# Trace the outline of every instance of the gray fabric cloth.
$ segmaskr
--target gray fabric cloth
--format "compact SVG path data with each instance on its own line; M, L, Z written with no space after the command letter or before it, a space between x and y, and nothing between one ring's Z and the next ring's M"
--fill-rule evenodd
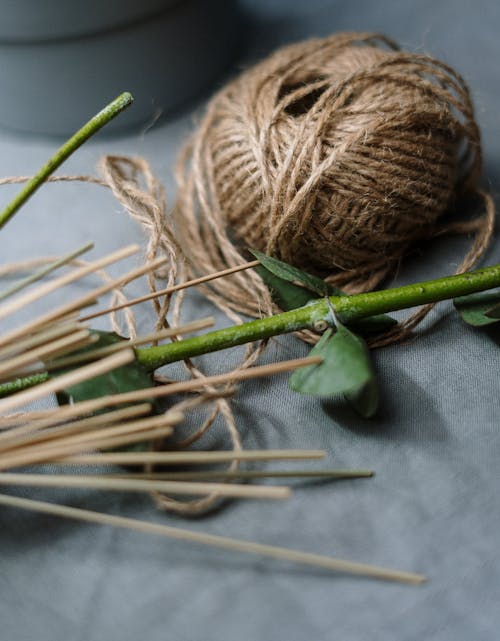
M243 384L234 406L246 448L326 448L329 466L374 468L374 479L326 483L297 484L293 499L282 503L240 501L204 519L188 521L156 511L148 497L26 490L22 494L174 525L425 573L430 582L418 588L344 576L104 527L85 525L7 509L0 510L0 639L7 641L96 641L105 640L246 641L278 640L409 641L496 641L500 622L498 549L499 515L499 441L498 330L477 331L463 325L447 302L439 307L418 333L418 340L377 351L374 355L383 391L381 414L369 421L359 419L340 402L322 402L289 392L284 377ZM341 30L381 30L413 50L426 51L450 63L465 76L472 89L484 138L486 165L484 184L499 192L500 133L498 76L500 4L490 1L363 1L247 2L250 28L242 66L284 42ZM95 256L144 237L138 227L126 218L108 193L95 185L47 185L1 233L2 262L65 252L89 240L96 240ZM64 172L91 172L101 153L141 154L150 160L173 198L172 169L176 152L192 124L193 112L188 110L148 131L111 139L99 138L82 148L68 163ZM403 265L397 284L452 273L470 242L463 238L435 241ZM50 155L55 142L1 132L0 137L0 176L31 173ZM305 354L307 348L289 336L274 340L262 362ZM213 373L227 368L227 352L201 359ZM214 312L209 304L195 296L186 315L192 317ZM139 316L139 331L149 330L153 316L146 306ZM221 446L225 437L222 427L204 442L207 447ZM485 262L500 262L500 251L494 243ZM143 282L129 287L131 295L143 292ZM4 187L1 194L4 203L15 189Z

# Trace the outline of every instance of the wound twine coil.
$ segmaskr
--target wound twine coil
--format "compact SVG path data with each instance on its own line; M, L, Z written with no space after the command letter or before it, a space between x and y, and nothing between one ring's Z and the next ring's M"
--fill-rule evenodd
M287 46L247 71L223 88L209 104L202 122L183 150L177 169L179 196L173 213L176 237L187 257L191 276L236 265L249 258L245 248L253 247L314 273L352 293L373 289L396 268L400 260L416 243L444 232L476 234L474 244L457 271L467 271L484 252L492 233L494 210L492 199L477 188L482 166L480 135L467 85L452 68L428 56L399 51L396 44L381 35L344 33ZM249 271L215 283L204 290L222 309L258 316L272 308L261 278ZM476 192L483 197L487 214L473 221L443 226L440 220L461 195ZM422 311L392 334L397 338L424 316Z

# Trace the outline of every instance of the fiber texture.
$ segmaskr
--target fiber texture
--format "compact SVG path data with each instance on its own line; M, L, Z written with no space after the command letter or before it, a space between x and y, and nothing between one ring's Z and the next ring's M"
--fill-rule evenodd
M460 194L475 191L481 171L480 136L467 86L457 73L444 64L425 55L402 52L387 38L373 34L346 33L286 46L234 80L214 96L199 127L183 151L178 168L179 195L174 214L177 238L188 256L192 273L204 273L245 261L245 248L254 247L321 276L351 292L372 289L391 272L414 244L444 231L440 220ZM259 277L249 272L213 285L211 292L221 305L252 315L263 313L269 302ZM468 224L449 225L446 231L477 232L476 243L460 269L468 269L485 249L492 228L492 203L486 201L487 215Z

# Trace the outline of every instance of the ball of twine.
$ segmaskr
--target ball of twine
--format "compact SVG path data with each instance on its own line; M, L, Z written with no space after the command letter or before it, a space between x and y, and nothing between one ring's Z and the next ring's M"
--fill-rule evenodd
M380 283L414 244L444 231L439 221L460 194L476 190L481 170L480 136L467 86L458 74L448 66L425 55L404 52L382 35L345 33L284 47L231 82L213 98L201 123L181 155L177 173L179 194L174 213L177 236L188 258L192 273L202 274L240 263L249 258L244 249L254 247L325 278L350 292L365 291ZM270 304L265 289L257 275L247 272L214 284L209 292L222 308L258 316ZM475 245L461 266L461 271L470 267L484 250L491 233L492 203L488 201L489 215L466 225L447 226L450 232L478 231Z

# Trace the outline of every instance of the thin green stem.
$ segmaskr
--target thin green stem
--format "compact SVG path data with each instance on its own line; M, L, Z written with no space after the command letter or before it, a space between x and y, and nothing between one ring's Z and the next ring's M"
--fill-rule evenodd
M21 190L0 214L0 230L17 211L60 165L86 141L130 105L134 101L131 93L125 92L120 95L90 120L66 142L56 152L47 162L25 185Z
M65 255L25 278L17 282L9 288L1 292L0 293L0 301L5 299L20 291L26 287L40 280L47 275L56 270L60 267L67 264L93 248L94 244L92 242L86 244L78 249Z
M313 329L316 323L323 321L332 323L332 308L342 322L347 323L371 316L466 295L500 286L500 264L490 267L462 274L385 290L354 295L321 299L298 309L204 334L168 344L136 350L137 361L150 371L173 362L258 340L303 329ZM0 385L0 398L47 380L48 374L44 373Z
M333 308L341 321L347 323L367 317L474 293L500 286L500 264L472 272L380 291L320 300L295 310L182 340L175 343L137 350L138 361L151 371L165 364L277 335L304 329L313 329L316 323L323 321L332 322L331 313Z
M137 360L151 372L165 364L208 353L285 333L289 333L310 327L314 324L315 320L319 320L325 316L323 308L318 311L318 303L310 306L291 311L218 330L173 343L137 350ZM323 307L325 303L321 301Z
M3 398L37 385L49 379L49 376L46 372L16 379L0 385L0 398Z
M492 266L465 273L380 291L364 293L349 297L341 297L335 303L335 310L340 320L345 323L370 316L446 300L494 288L500 286L500 265Z

